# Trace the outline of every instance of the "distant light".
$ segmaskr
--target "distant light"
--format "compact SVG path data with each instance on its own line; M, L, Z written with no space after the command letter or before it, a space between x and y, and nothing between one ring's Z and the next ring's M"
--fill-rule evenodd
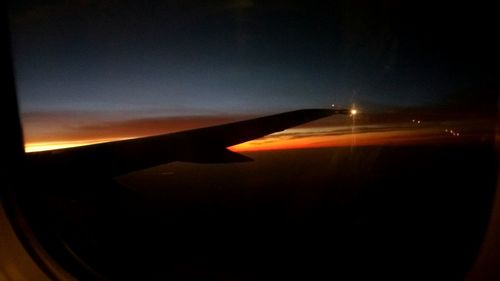
M416 122L419 124L422 122L419 120Z
M357 110L355 109L353 109L350 111L351 115L356 115L357 114Z
M460 136L460 134L458 133L455 135Z
M335 107L335 104L332 104L331 107Z
M415 120L415 119L413 119L412 121L414 124Z

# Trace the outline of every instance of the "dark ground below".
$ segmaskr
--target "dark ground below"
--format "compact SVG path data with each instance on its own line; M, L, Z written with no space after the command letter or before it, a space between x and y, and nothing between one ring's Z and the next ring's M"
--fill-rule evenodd
M292 278L306 280L462 280L475 259L484 234L496 185L496 160L493 147L485 144L429 146L332 148L244 153L255 162L228 164L195 164L175 162L118 178L125 188L107 182L88 185L84 179L69 180L62 189L37 186L37 195L24 198L20 192L21 205L38 236L53 256L84 279L97 276L117 280L282 280Z

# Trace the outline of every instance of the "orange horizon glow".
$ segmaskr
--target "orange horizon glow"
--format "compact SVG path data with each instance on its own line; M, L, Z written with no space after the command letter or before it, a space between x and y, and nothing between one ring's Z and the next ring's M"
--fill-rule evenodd
M28 142L24 144L25 152L28 153L53 150L69 148L73 147L77 147L95 144L115 141L131 139L135 137L117 137L115 138L110 138L87 140L78 140L62 141L64 140L57 141L35 142Z
M266 136L262 138L246 142L229 147L230 150L237 152L267 151L274 150L305 149L310 148L333 147L363 146L384 145L401 145L431 143L438 141L449 141L450 137L440 135L434 130L420 130L402 129L380 132L358 132L335 135L314 135L326 128L308 128L306 129L291 129ZM143 137L145 136L119 136L114 137L95 139L46 141L42 142L25 142L25 152L29 153L34 152L60 149L128 139Z
M333 136L313 136L294 139L270 141L269 143L259 143L259 140L253 140L230 147L229 149L236 152L264 151L273 150L306 149L311 148L340 147L370 146L379 145L404 145L429 143L441 139L423 132L417 132L409 130L398 130L400 131L380 132L371 132L357 133ZM272 135L268 138L272 139Z
M485 125L478 120L423 121L397 115L376 115L371 119L363 120L364 113L354 124L354 118L340 118L334 117L321 119L260 138L229 147L233 151L243 152L272 150L301 149L325 147L344 147L382 145L402 145L438 143L471 140L477 128ZM27 153L68 148L129 139L165 134L235 122L255 117L242 115L166 117L159 117L109 120L109 116L104 116L85 114L74 116L58 112L54 113L34 114L23 116L23 132L25 140L25 149ZM351 115L360 115L360 110L352 108Z

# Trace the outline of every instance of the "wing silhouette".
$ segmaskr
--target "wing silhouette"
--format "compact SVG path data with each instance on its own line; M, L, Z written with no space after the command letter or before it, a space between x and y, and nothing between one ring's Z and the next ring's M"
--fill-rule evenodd
M174 161L183 161L213 163L251 161L248 157L228 150L227 147L257 138L292 127L335 114L349 114L350 110L340 109L302 109L238 122L148 137L110 142L78 147L32 153L26 154L27 167L40 174L44 174L56 172L63 175L83 174L89 177L113 177L134 171Z

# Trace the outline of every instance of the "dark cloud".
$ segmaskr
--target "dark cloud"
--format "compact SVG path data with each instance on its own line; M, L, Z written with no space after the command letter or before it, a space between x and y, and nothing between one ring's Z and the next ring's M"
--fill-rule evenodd
M114 138L133 137L162 134L178 131L210 126L217 125L250 118L255 116L246 116L242 115L234 116L229 115L225 116L191 116L169 117L153 117L139 118L131 116L132 119L124 119L125 113L81 112L76 111L74 112L36 112L26 113L23 118L25 142L71 141L86 140L100 138Z

